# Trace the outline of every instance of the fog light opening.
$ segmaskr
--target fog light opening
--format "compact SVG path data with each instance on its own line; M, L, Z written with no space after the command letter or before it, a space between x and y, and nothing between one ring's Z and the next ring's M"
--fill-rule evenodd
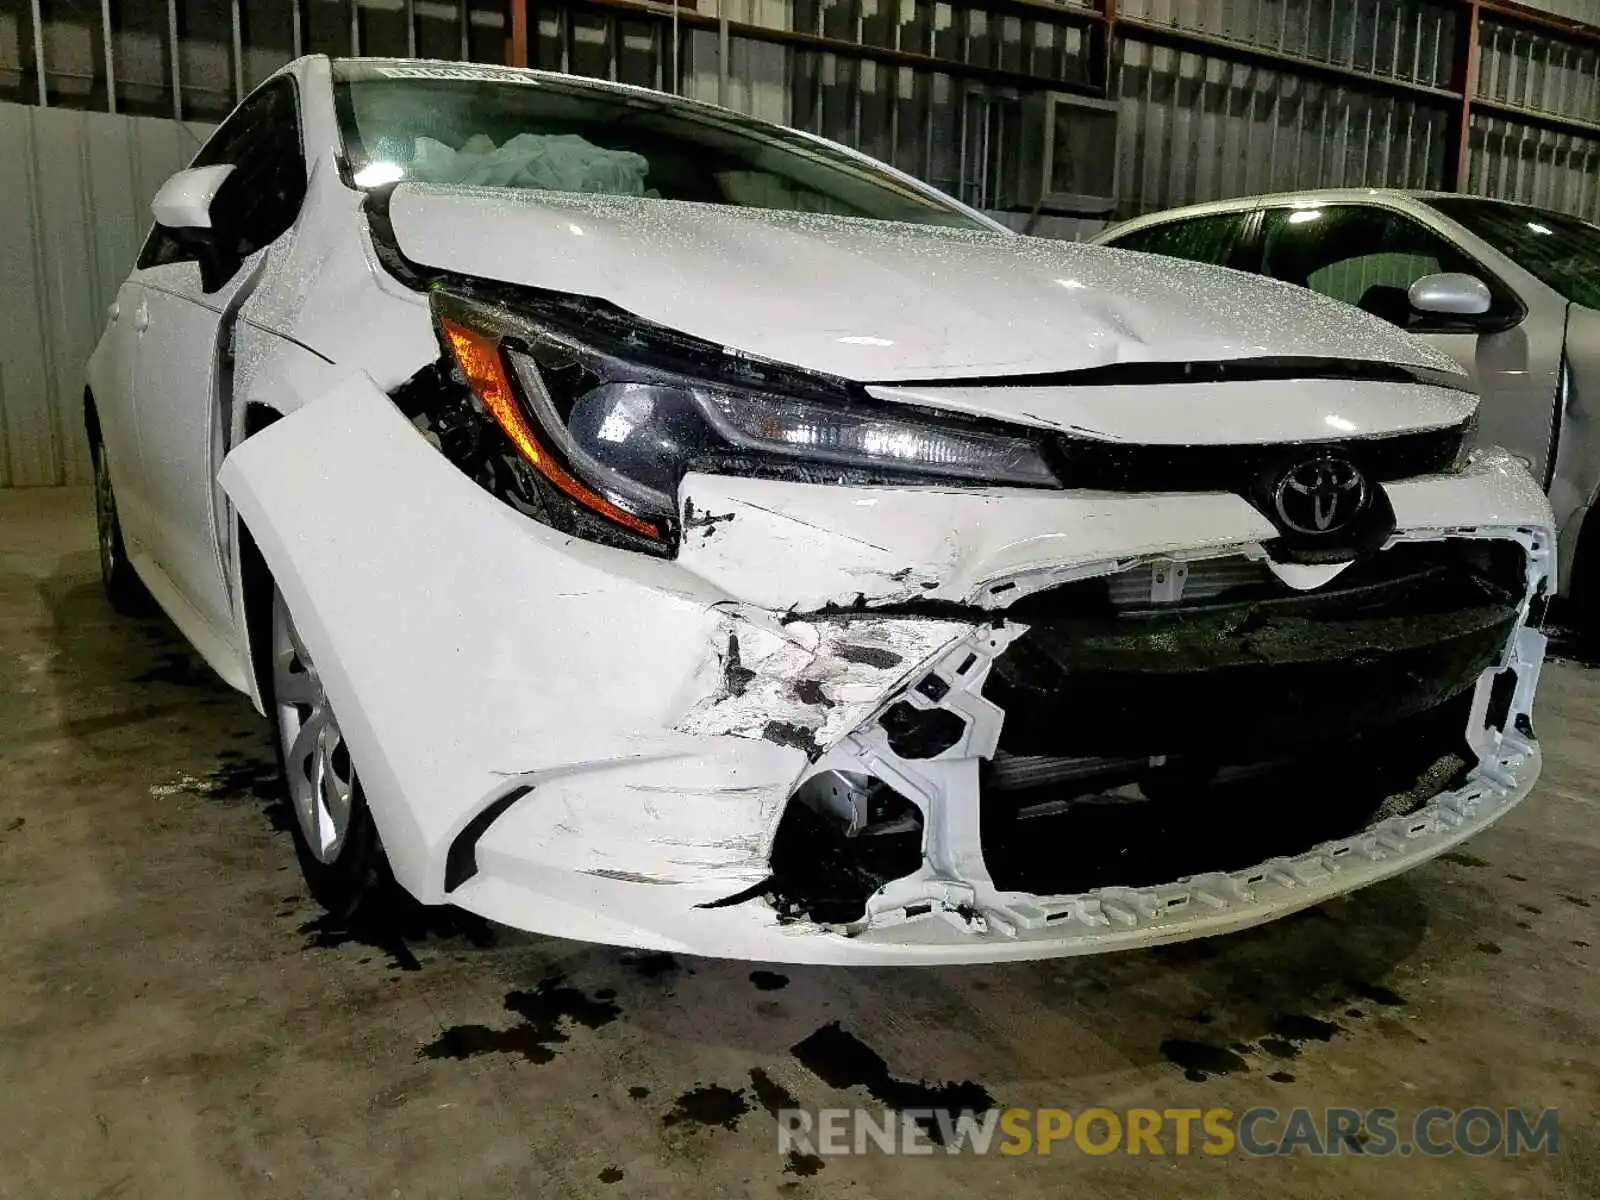
M917 805L878 779L856 772L822 771L807 779L789 802L774 836L768 893L782 920L808 920L825 925L849 927L864 920L867 900L885 884L917 871L923 864L924 817Z

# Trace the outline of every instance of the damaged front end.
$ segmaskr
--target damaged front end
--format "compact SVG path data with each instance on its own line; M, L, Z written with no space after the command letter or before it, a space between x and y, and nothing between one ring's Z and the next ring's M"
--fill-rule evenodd
M1253 924L1396 872L1481 829L1524 794L1539 766L1528 711L1542 658L1543 638L1522 624L1548 573L1548 542L1534 530L1503 537L1398 541L1313 591L1291 589L1260 555L1163 556L1034 594L953 643L817 758L802 779L775 835L765 897L785 919L821 922L853 938L910 948L961 936L1024 955L1031 944L1053 954L1171 940Z
M1482 829L1527 795L1541 764L1529 717L1545 641L1529 623L1553 583L1549 506L1535 481L1499 451L1458 462L1461 427L1325 448L1210 447L1182 492L1150 488L1175 468L1168 448L1091 487L1031 484L1034 461L1059 471L1064 438L1036 431L995 444L984 422L941 424L850 399L859 458L888 446L937 447L1015 476L1009 483L913 475L894 462L799 470L769 445L708 464L686 452L665 508L594 490L608 476L552 451L522 383L466 327L456 332L459 378L445 362L389 396L358 375L246 441L230 455L221 478L273 573L337 711L396 879L414 895L537 932L647 948L772 961L851 963L973 962L1087 953L1208 935L1259 923L1407 869ZM1251 487L1309 464L1314 484L1335 450L1364 466L1363 504L1339 555L1295 543ZM1276 380L1227 384L1238 403L1277 413ZM1339 382L1341 404L1366 387L1375 413L1393 382ZM812 418L797 408L762 435ZM613 380L601 397L638 396Z

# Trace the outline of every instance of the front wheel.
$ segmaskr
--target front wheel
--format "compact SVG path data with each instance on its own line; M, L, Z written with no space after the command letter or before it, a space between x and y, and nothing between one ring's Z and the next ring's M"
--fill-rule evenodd
M380 906L391 884L381 844L347 745L311 655L305 647L281 593L273 587L269 713L273 722L280 769L294 818L292 827L298 861L313 897L336 918L349 919Z

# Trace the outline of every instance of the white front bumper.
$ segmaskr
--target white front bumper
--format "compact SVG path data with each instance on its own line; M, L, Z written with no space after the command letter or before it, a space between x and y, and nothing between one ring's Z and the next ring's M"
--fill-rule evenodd
M221 477L281 587L338 712L397 879L423 902L448 901L517 927L569 937L718 956L808 962L961 962L1085 953L1218 933L1261 922L1407 869L1486 826L1526 795L1540 768L1536 744L1515 733L1498 740L1469 784L1410 816L1290 860L1153 887L1058 898L983 892L981 922L966 919L968 888L950 876L949 902L911 919L883 910L855 937L780 918L763 900L707 908L763 881L778 820L812 755L851 733L927 666L980 629L970 606L1001 607L1016 595L1160 553L1235 553L1273 535L1270 523L1232 495L1166 496L832 487L691 475L681 494L711 521L688 527L677 560L659 560L574 540L524 518L478 488L430 446L366 377L357 376L238 447ZM1489 455L1467 474L1388 486L1402 538L1515 537L1549 560L1549 510L1541 491L1509 459ZM447 893L450 850L492 805L517 793L475 837L474 872ZM1517 712L1527 711L1543 641L1524 631ZM933 599L969 606L926 616L874 615L871 606Z
M962 918L953 906L913 920L883 924L851 937L806 923L785 923L760 901L722 908L696 907L721 898L710 889L578 877L558 870L520 869L515 861L502 862L452 895L451 901L503 924L574 938L710 956L777 962L832 964L922 965L1011 961L1133 949L1236 931L1281 917L1412 869L1480 832L1524 800L1538 779L1542 761L1536 742L1509 737L1493 767L1456 792L1444 793L1415 813L1383 822L1351 838L1326 843L1296 857L1273 859L1242 871L1204 875L1149 888L1108 888L1073 896L1013 895L1005 907L985 909L983 927Z

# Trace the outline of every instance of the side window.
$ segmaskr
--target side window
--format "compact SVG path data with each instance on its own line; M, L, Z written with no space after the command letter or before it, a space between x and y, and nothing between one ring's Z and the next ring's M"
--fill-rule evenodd
M190 164L197 167L230 164L236 167L212 203L213 227L228 234L232 254L241 260L276 239L292 225L306 194L306 175L294 81L284 77L254 92L214 133ZM137 260L140 268L196 259L196 250L156 225Z
M1114 237L1110 243L1117 248L1157 254L1215 265L1227 265L1230 261L1248 212L1232 212L1169 222L1139 229L1121 237Z
M1262 273L1350 304L1412 332L1446 332L1475 330L1478 326L1412 310L1407 291L1417 279L1439 272L1462 272L1482 278L1495 295L1491 315L1509 316L1516 307L1503 285L1443 237L1404 214L1387 209L1361 205L1339 205L1320 208L1272 209L1265 214L1262 230Z

